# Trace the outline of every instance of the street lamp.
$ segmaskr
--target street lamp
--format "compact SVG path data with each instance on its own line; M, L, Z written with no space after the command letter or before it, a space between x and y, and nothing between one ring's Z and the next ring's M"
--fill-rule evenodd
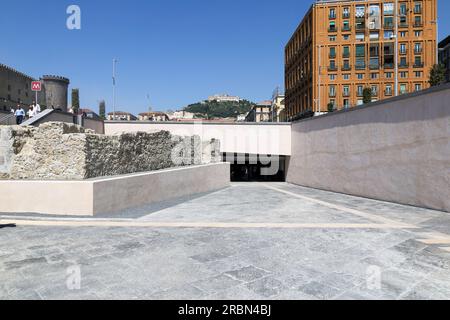
M116 118L116 94L115 90L116 84L116 65L118 61L115 57L113 60L113 71L112 75L113 85L113 119L115 122Z

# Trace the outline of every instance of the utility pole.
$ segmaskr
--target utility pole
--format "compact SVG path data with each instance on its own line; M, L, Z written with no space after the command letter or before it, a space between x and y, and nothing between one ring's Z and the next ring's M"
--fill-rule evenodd
M321 79L322 67L321 62L322 64L321 57L321 50L323 46L324 45L318 45L318 65L319 63L318 70L318 97L317 101L318 105L317 107L319 115L320 115L321 111Z
M394 49L395 53L395 57L394 61L395 67L395 96L398 96L399 92L399 81L398 77L399 65L398 67L399 59L399 48L398 31L399 25L398 27L399 21L399 13L398 0L396 0L395 3L395 9L394 7L395 15L394 13L395 21L395 35L394 33L395 41Z
M115 57L113 60L113 71L112 75L113 85L113 119L115 122L116 118L116 64L118 61Z

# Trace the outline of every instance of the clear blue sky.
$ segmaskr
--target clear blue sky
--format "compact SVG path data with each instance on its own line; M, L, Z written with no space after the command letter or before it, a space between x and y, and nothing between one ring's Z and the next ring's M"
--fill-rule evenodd
M303 0L73 0L20 1L1 1L2 16L0 22L2 41L0 48L0 61L34 77L49 74L63 75L71 78L71 87L80 87L81 105L98 111L97 100L105 99L110 112L112 99L111 78L112 58L118 57L117 104L120 109L137 113L145 110L148 106L147 94L151 95L151 104L155 110L179 109L190 103L202 100L215 93L229 93L255 101L268 99L277 85L284 86L284 46L312 2ZM82 31L69 31L66 27L66 7L71 4L80 5L82 12ZM440 0L440 38L450 33L450 1Z

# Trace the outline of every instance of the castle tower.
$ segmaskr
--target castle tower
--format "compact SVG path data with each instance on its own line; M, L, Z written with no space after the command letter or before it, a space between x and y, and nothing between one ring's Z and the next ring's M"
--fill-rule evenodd
M68 87L70 83L70 80L64 77L57 76L51 75L44 75L41 80L44 86L46 94L46 104L48 109L54 107L55 109L59 108L64 111L68 111Z

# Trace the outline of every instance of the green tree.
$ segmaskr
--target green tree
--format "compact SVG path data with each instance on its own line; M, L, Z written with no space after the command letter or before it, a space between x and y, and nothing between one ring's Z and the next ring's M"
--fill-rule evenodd
M78 114L80 107L79 90L80 89L72 89L72 109L74 113L74 114Z
M329 102L327 106L328 110L329 114L330 113L334 112L334 103L330 102Z
M430 77L429 82L431 86L437 86L442 84L445 83L446 79L445 78L446 69L444 65L440 64L436 64L431 68L430 73Z
M100 100L99 107L99 115L101 119L105 120L106 118L106 104L104 100L102 100L101 102Z
M371 103L372 101L372 92L371 88L364 88L363 93L363 103L366 104Z
M208 101L192 104L186 107L184 111L188 112L193 113L199 118L209 119L220 118L228 118L235 117L240 114L244 114L249 112L255 104L249 101L245 100L241 100L240 102L228 102Z

